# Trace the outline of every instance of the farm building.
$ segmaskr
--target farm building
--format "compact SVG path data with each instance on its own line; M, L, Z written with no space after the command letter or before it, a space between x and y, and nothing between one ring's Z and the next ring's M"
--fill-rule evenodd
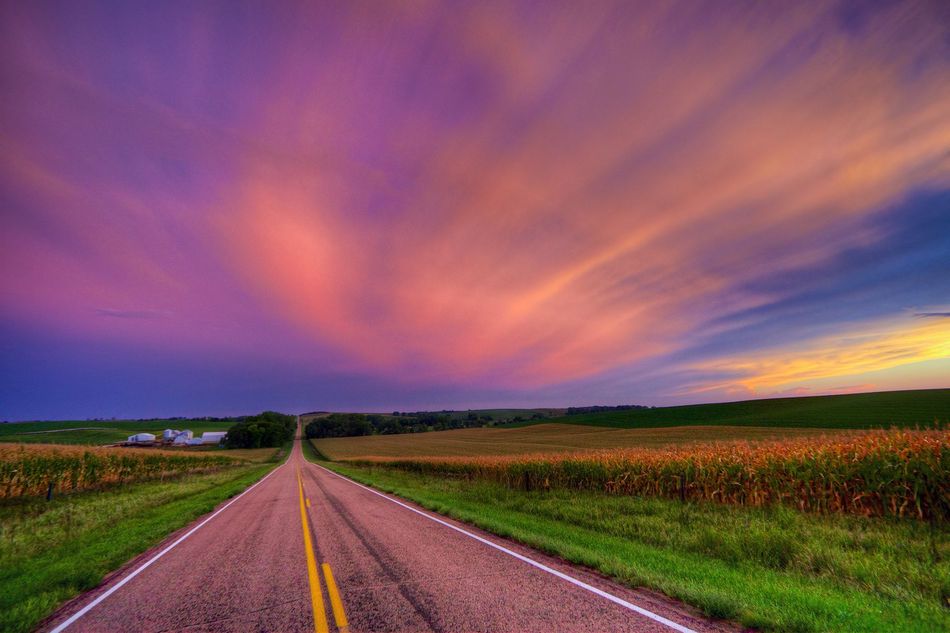
M163 441L169 441L174 440L181 431L170 429L165 429L163 432Z
M188 429L181 431L174 437L173 444L178 445L187 445L189 441L193 439L193 432Z
M128 437L128 443L150 443L155 441L156 437L154 434L148 433L139 433Z
M227 434L227 432L204 432L202 436L201 440L203 444L216 444L222 442Z

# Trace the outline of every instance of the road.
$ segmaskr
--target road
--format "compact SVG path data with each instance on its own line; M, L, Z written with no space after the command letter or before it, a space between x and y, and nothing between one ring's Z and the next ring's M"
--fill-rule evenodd
M655 594L628 589L595 574L361 486L304 459L298 439L287 461L249 490L126 565L100 586L64 606L40 628L49 631L238 631L323 632L332 631L626 631L649 632L736 630L723 624L706 621L684 607Z

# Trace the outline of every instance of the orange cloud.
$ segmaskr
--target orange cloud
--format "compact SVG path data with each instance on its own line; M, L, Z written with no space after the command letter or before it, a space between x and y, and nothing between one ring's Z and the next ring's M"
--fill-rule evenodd
M690 391L695 394L707 391L738 391L761 394L777 391L792 392L796 389L809 389L802 384L828 378L854 376L930 360L950 359L950 319L945 318L926 320L912 318L892 319L856 326L844 332L737 358L722 359L694 366L693 369L727 374L737 378L704 385Z
M520 387L581 378L682 349L711 321L774 301L792 290L758 282L825 263L844 250L881 241L867 217L920 189L950 185L950 66L932 61L945 50L945 27L930 7L909 3L873 8L859 28L846 28L825 2L767 3L710 8L691 2L577 6L572 1L533 10L513 3L445 8L439 3L366 4L280 4L259 24L249 17L257 47L247 47L242 19L218 20L210 8L172 16L174 36L147 23L123 38L123 55L116 55L94 16L80 26L58 24L61 13L23 6L4 8L4 70L14 88L0 106L0 184L23 204L1 219L6 257L25 272L4 280L4 311L26 321L67 306L88 316L78 327L102 330L101 310L174 313L175 318L125 324L133 335L204 341L211 322L240 321L219 339L232 346L258 339L261 329L293 331L285 346L335 349L342 369ZM739 368L769 380L797 380L819 365L847 369L884 360L828 359L817 353L788 371L766 361ZM266 314L241 322L252 307Z
M563 47L532 47L531 29L481 7L471 21L462 16L442 37L465 41L456 66L480 68L500 84L488 103L462 124L445 124L424 101L393 115L366 105L366 94L385 102L393 77L382 70L370 79L352 72L349 58L336 58L313 84L299 82L306 69L291 63L267 92L275 97L260 121L261 137L298 148L273 167L268 156L248 156L228 242L242 268L303 329L350 352L358 365L470 378L500 372L529 384L574 378L679 348L683 336L706 320L771 300L771 296L746 290L750 281L823 261L843 249L878 239L859 223L868 212L896 202L908 189L948 180L945 152L950 143L950 79L946 66L925 68L909 80L908 68L943 36L939 29L908 29L914 8L895 7L878 15L860 38L830 27L822 7L793 8L785 19L769 19L768 11L743 17L747 24L719 21L681 41L667 41L669 31L689 19L660 10L637 17L636 38L604 16L582 22ZM415 42L400 40L385 58L386 68L408 68L422 54ZM347 35L357 42L371 40L379 24L352 22ZM442 67L433 81L450 87L463 80ZM478 34L497 33L500 49L477 45ZM573 57L586 56L583 74L568 70ZM366 52L360 63L381 63Z

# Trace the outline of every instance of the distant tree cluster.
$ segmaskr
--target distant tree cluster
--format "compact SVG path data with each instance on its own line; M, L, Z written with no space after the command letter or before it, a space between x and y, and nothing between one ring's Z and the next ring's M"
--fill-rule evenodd
M243 417L227 416L229 417L205 416L170 416L157 418L155 417L135 418L137 419L127 418L119 419L115 417L108 418L100 417L88 417L84 419L89 422L100 421L145 422L199 421L218 422L236 422L244 419Z
M479 414L475 412L467 412L464 416L453 411L433 412L420 411L411 413L403 413L405 417L398 418L404 427L412 430L402 432L416 432L449 430L487 426L493 424L494 420L491 415Z
M464 415L449 415L455 412L401 412L395 411L392 415L344 413L336 413L314 419L305 427L305 433L308 438L348 437L377 434L382 435L413 433L480 427L494 424L493 416L471 412Z
M568 407L566 411L566 416L601 412L610 411L618 411L638 409L646 409L650 407L640 405L618 405L614 406L594 406L572 407Z
M258 415L241 418L238 422L228 429L225 444L228 448L251 448L278 447L293 439L296 427L296 417L271 411L266 411Z
M373 433L373 428L365 415L352 413L335 413L313 419L305 428L305 434L307 438L325 438L358 436L369 435Z

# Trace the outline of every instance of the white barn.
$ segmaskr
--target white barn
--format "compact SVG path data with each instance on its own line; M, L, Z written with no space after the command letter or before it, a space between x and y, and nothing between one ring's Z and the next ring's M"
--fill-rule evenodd
M128 437L128 443L150 443L155 441L156 437L154 434L148 433L139 433Z
M180 432L176 435L172 444L181 446L188 445L193 438L193 432L190 430L185 430Z
M228 432L204 432L202 436L201 440L203 444L217 444L224 440L224 439Z

